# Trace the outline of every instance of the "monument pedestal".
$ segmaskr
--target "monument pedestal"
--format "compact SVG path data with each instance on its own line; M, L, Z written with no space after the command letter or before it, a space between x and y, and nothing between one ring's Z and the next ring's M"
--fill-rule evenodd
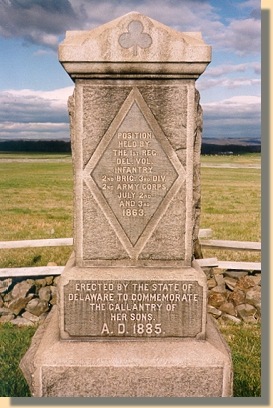
M59 338L58 310L53 310L50 314L44 325L39 328L33 339L32 345L22 360L20 366L29 384L33 397L186 397L232 397L232 366L229 351L218 330L208 317L205 340L194 340L185 338L151 339L124 339L112 340L98 339L86 342L80 341L64 341Z
M30 386L33 396L40 397L206 397L232 397L232 367L231 358L226 344L212 320L206 315L206 279L202 270L194 263L196 268L125 268L81 268L78 272L73 255L65 268L58 286L59 290L59 308L52 311L43 326L39 328L28 351L21 362L20 366ZM105 294L105 299L96 300L96 311L92 309L90 297L92 293L91 281L94 286L94 293ZM121 305L127 305L127 310L119 311ZM119 286L121 281L127 286L125 290ZM134 310L142 305L143 312ZM178 306L184 303L180 312ZM137 290L141 281L141 291ZM198 295L195 302L193 294Z

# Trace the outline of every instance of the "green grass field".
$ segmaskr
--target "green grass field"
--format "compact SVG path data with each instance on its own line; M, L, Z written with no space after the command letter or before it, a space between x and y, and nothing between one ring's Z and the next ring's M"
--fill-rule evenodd
M72 237L72 209L73 187L71 157L63 161L59 161L60 155L49 161L43 161L49 157L36 155L26 156L31 160L22 162L7 161L10 155L5 155L5 159L0 160L0 209L2 216L0 230L0 241L65 237ZM0 267L46 265L49 261L53 261L60 265L65 265L72 248L35 248L0 251ZM22 154L17 159L22 159ZM37 161L33 162L34 157Z
M28 155L0 154L0 210L2 215L0 229L0 241L34 239L72 237L73 187L73 179L71 157L64 155L42 155L34 154ZM251 168L247 166L260 163L260 155L256 154L239 156L202 156L202 163L206 165L232 164L246 166L241 168L224 168L202 167L201 171L202 183L202 205L201 228L213 228L213 239L237 240L246 241L260 241L261 237L260 217L261 199L260 181L261 173L260 168ZM0 267L39 266L45 265L50 261L64 266L72 248L63 248L38 248L0 251ZM204 250L204 257L217 257L221 260L259 261L260 257L259 253L237 251L220 251Z
M201 228L212 228L213 232L213 239L225 240L248 241L261 241L261 170L259 167L261 158L259 154L250 154L241 156L202 156L202 164L214 166L201 168L202 192L201 210L202 208L201 223ZM248 251L243 251L203 250L205 257L216 257L221 260L248 261L260 261L260 253ZM243 166L238 168L234 167L227 168L221 167L215 167L220 165L226 165ZM257 168L249 167L251 166L257 166Z
M72 237L73 189L73 177L71 157L64 155L30 155L0 154L0 209L1 213L0 234L0 241L31 239ZM238 156L202 156L201 178L202 182L202 207L201 228L212 228L214 239L260 241L261 237L260 219L261 203L260 176L260 154ZM220 328L231 347L234 365L234 396L260 397L260 326L238 326L226 325ZM28 388L18 368L19 361L28 347L34 329L18 329L9 325L0 325L0 396L29 396ZM52 261L60 265L65 264L72 250L69 246L61 248L37 248L0 251L0 267L39 266ZM221 260L260 261L260 253L233 251L219 251L205 250L204 257L216 257ZM225 168L219 166L228 165L240 166Z

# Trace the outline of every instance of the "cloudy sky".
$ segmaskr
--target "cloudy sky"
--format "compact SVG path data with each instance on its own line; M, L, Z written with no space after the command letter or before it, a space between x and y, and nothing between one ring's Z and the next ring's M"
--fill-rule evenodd
M66 30L88 30L132 11L138 11L179 31L201 31L204 40L213 47L212 62L196 84L201 93L201 101L204 112L204 137L260 138L260 50L261 6L259 0L32 0L0 0L0 50L1 54L0 75L0 139L13 139L17 138L32 139L67 139L69 135L68 117L66 104L68 96L73 93L73 83L58 61L57 52L58 44L64 39Z

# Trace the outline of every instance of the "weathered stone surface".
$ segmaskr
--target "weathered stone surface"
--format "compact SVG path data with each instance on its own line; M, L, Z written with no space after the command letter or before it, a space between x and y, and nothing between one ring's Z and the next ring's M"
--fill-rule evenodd
M29 278L25 280L27 281L26 282L31 285L35 285L35 280L30 278Z
M50 304L53 305L55 305L57 302L57 290L56 286L50 286L51 294Z
M208 300L209 304L217 308L223 304L225 302L226 302L227 297L227 293L225 292L211 292L209 295Z
M4 302L1 295L0 296L0 308L3 306Z
M236 287L233 292L232 292L228 295L228 299L234 303L234 305L239 305L245 303L245 293L244 291L239 289Z
M12 292L7 292L9 293L5 293L3 297L4 303L7 303L13 300L11 293Z
M234 304L230 302L227 302L220 305L219 309L224 313L234 316L238 316L237 315Z
M256 323L257 312L255 307L249 304L242 304L235 307L238 314L245 322L250 323Z
M209 314L211 314L213 317L218 318L222 315L222 312L218 309L211 305L208 305L207 309Z
M13 320L14 320L15 315L11 313L3 315L0 318L0 322L3 323L9 322Z
M84 180L82 206L77 208L76 220L83 219L82 225L76 224L82 246L76 249L77 262L83 266L91 266L97 259L112 260L111 263L133 259L145 260L145 263L160 260L169 261L174 260L184 262L192 248L192 242L185 242L186 228L191 219L186 221L187 192L185 183L186 171L175 152L175 141L169 137L170 128L156 110L161 103L164 94L164 118L169 117L169 111L173 111L173 101L175 100L184 118L187 113L183 109L189 90L190 83L186 83L161 87L157 82L150 81L148 86L136 88L120 82L118 87L108 85L102 86L87 81L78 85L81 89L84 119L83 124L83 136L94 133L94 137L83 137L82 145L77 144L84 155L90 152L82 176ZM112 125L104 124L101 120L106 103L110 104L106 114ZM117 98L120 93L120 104L113 103L113 97ZM173 129L181 129L177 124ZM97 140L100 135L101 140L99 145ZM101 240L106 245L98 245ZM82 251L82 260L78 257ZM96 110L100 110L100 114L96 114Z
M258 275L250 276L249 276L252 281L253 281L255 285L259 285L260 287L261 283L261 274Z
M237 324L242 324L242 321L238 318L229 314L222 314L220 318L218 319L224 322L231 322Z
M34 326L35 324L35 323L29 320L19 316L17 318L10 321L10 323L19 327L30 326Z
M222 286L220 287L225 288L225 280L222 274L218 274L216 273L214 277L217 283L217 286Z
M80 192L75 201L75 246L77 266L94 266L103 260L108 266L123 264L155 265L164 263L190 266L199 227L200 211L200 155L202 120L202 110L199 104L199 94L193 86L197 67L194 55L189 55L187 60L178 65L168 54L158 62L161 68L155 78L156 51L154 42L159 41L158 33L153 41L153 55L136 46L132 61L132 50L124 49L117 40L124 35L126 26L139 24L151 32L163 29L158 23L136 12L118 20L114 35L117 47L112 50L116 54L119 50L126 54L126 76L130 65L130 81L121 79L119 74L124 64L119 64L118 73L112 63L113 54L106 53L97 67L100 73L111 65L111 79L104 81L92 80L97 61L92 60L94 51L91 47L80 64L81 72L91 66L93 71L77 79L74 95L69 100L72 140L75 157L82 157L84 163L74 162L76 190ZM83 36L92 42L97 30L82 34L71 32L60 48L60 59L66 56L70 59L74 53L79 58L86 45ZM199 36L187 34L183 40L181 34L176 33L174 42L178 47L179 38L184 44L179 59L193 43L200 41L197 53L204 52L208 59L210 52ZM78 77L74 70L76 62L66 60L62 63L69 74ZM105 35L109 35L110 27L105 25ZM170 28L166 28L162 34L161 42ZM147 66L147 60L152 56L153 64ZM104 27L98 40L102 42ZM115 82L115 74L119 75L119 82ZM202 67L207 64L203 59L200 63ZM152 76L146 81L148 70ZM175 80L169 80L175 71ZM170 31L169 44L173 41ZM142 63L145 70L145 74L140 68ZM185 73L191 68L191 76ZM103 41L101 48L107 46ZM166 47L165 41L161 46ZM184 78L179 82L178 77Z
M45 287L47 284L47 282L45 278L39 278L41 279L37 279L35 280L35 284L38 288L42 287Z
M0 322L3 323L9 322L15 318L15 314L11 312L12 311L5 307L1 307L0 310Z
M259 286L255 286L247 291L245 300L246 302L247 303L256 307L259 311L260 313L261 307L261 287Z
M33 294L29 294L27 297L23 298L19 298L12 300L9 304L9 309L16 315L20 314L21 311L27 307L27 305L32 299L34 295Z
M8 279L0 280L0 294L3 293L4 293L8 290L12 283L12 279L10 278L6 278Z
M39 317L27 311L23 313L22 316L23 318L28 320L32 322L33 323L38 323L39 321Z
M228 277L233 278L237 280L241 279L240 278L248 275L248 272L246 271L228 271L228 270L223 272L224 277Z
M204 272L208 280L210 279L214 279L214 269L209 267L203 267L202 269Z
M16 299L19 298L24 298L34 289L34 285L31 283L26 281L22 281L22 282L17 283L14 287L11 293L12 298Z
M252 278L251 276L246 276L242 277L238 280L237 287L238 288L244 291L246 291L254 286L255 286L255 282Z
M20 367L28 381L32 394L37 397L62 397L66 396L99 397L160 397L186 397L190 396L201 397L232 397L232 370L230 356L225 342L208 317L207 339L201 342L185 339L181 342L174 339L166 339L162 341L132 341L128 340L118 341L68 342L59 340L58 333L58 318L54 311L46 321L44 326L40 326L33 339L31 347L20 363Z
M239 280L231 277L226 277L225 279L225 283L229 290L230 289L232 291L234 290L236 285L238 281Z
M44 301L49 302L51 297L51 291L50 287L46 286L41 288L40 288L39 292L39 296L40 300Z
M226 290L225 285L221 284L222 285L218 285L212 288L211 291L213 293L221 293L226 294Z
M47 312L43 312L39 317L39 324L43 324L43 323L46 319L48 317L48 313Z
M190 75L196 78L204 71L211 58L211 48L204 43L200 33L181 33L161 24L154 20L137 12L132 12L104 25L89 31L77 31L67 32L65 40L59 47L59 59L66 70L72 78L90 77L105 75L120 75L130 77L129 73L136 75L155 75L159 78L165 75L174 76L182 78Z
M45 277L45 278L47 286L49 286L53 284L54 277L52 276L49 276ZM50 265L53 266L57 266L57 264L53 263L56 265Z
M34 298L28 303L25 309L29 312L35 315L35 316L39 316L43 313L49 310L49 306L47 301L38 299L39 298Z
M3 316L11 313L10 309L6 307L1 307L0 310L0 316Z
M210 62L210 48L203 41L200 34L178 33L138 13L131 13L90 32L69 32L59 50L60 60L75 83L74 95L69 99L75 187L74 214L75 235L74 240L76 259L68 263L58 283L58 307L60 330L56 330L57 324L55 312L44 333L35 337L33 346L21 363L34 396L151 397L226 397L232 395L232 377L231 358L227 346L207 315L207 286L206 277L193 258L200 220L200 157L202 122L202 111L194 82ZM227 298L222 278L212 296ZM34 314L41 300L33 299L26 308Z
M217 284L214 278L210 278L207 282L208 288L210 290L215 287L216 287Z
M122 338L126 337L145 338L188 337L205 338L206 313L204 309L206 298L206 278L202 272L193 268L176 269L168 268L111 268L80 268L72 265L75 259L71 258L71 266L68 264L62 275L59 290L59 295L61 335L62 339L89 339L93 337L108 338Z
M54 276L53 283L56 287L57 286L60 279L60 276L56 276L55 278Z

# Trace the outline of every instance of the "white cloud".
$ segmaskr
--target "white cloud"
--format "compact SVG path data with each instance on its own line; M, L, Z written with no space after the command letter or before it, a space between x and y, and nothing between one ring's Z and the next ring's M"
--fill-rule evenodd
M11 112L9 113L16 116L16 108L20 109L20 107L29 108L29 110L35 109L36 114L41 110L49 112L53 112L54 109L58 109L58 114L62 110L66 109L68 97L72 95L74 87L73 86L50 91L44 91L27 89L15 90L6 90L0 92L0 101L3 108L7 107L10 109L13 104L12 114ZM0 115L1 118L1 112Z
M25 140L60 140L69 139L69 127L68 123L20 123L7 122L0 124L0 140L24 139Z
M252 113L259 114L261 105L261 98L258 96L235 96L230 98L215 102L207 103L203 104L203 108L206 112L210 112L218 114L225 113L231 116L235 113Z
M261 70L261 64L257 62L249 62L251 63L231 64L224 64L218 65L213 67L209 65L206 71L206 77L210 76L211 77L218 77L223 75L225 76L228 74L238 72L242 73L241 72L245 73L249 70L253 70L256 75L260 74Z
M73 87L68 87L50 91L37 91L28 89L16 90L9 90L0 92L0 102L1 106L0 117L0 139L8 138L45 139L58 139L69 138L68 112L67 109L67 100L73 91Z
M245 2L239 3L238 3L237 7L240 8L244 8L257 9L261 9L261 1L259 0L246 0Z
M238 77L236 78L229 78L225 79L219 78L216 79L208 78L198 81L197 87L199 91L201 91L212 88L220 87L230 89L232 89L244 87L248 87L252 88L256 86L260 87L262 81L258 78L254 78ZM259 89L258 92L260 91Z
M102 0L46 0L0 0L0 35L11 38L22 38L25 43L41 44L41 48L36 52L37 56L49 51L55 52L61 36L68 30L90 29L134 10L138 11L180 31L201 31L206 42L213 46L213 51L226 51L227 61L232 62L235 52L242 58L242 62L237 64L223 64L216 66L211 65L197 83L198 88L204 90L213 88L218 99L221 94L248 93L257 91L260 84L260 66L258 62L245 63L244 56L260 53L260 22L253 11L259 8L259 0L248 0L244 2L231 2L233 7L237 7L239 18L227 20L222 12L224 6L214 1L190 0L177 1L173 0ZM0 92L0 120L2 124L0 130L0 138L4 135L40 135L57 136L63 133L68 136L68 128L67 97L73 93L73 87L48 91L35 91L30 89L16 90L8 90ZM236 128L252 124L259 119L260 101L250 103L250 96L246 99L227 99L217 102L203 105L206 117L205 127L216 129L216 123L220 130L223 124Z
M261 117L261 98L257 96L237 96L215 102L205 103L202 105L204 112L204 137L223 137L227 138L231 137L235 138L242 137L249 137L257 139L260 139Z
M133 10L140 12L180 31L201 31L206 41L216 47L221 47L238 53L242 55L259 52L260 48L259 40L260 36L260 21L245 11L240 13L245 17L231 20L227 25L222 22L220 10L209 1L195 0L174 1L170 0L137 0L129 1L121 0L117 1L109 0L94 1L86 0L46 0L29 0L25 2L13 0L0 3L0 35L7 37L22 37L25 41L39 44L51 48L56 49L60 40L60 36L64 34L66 30L81 29L89 29L121 16ZM258 1L249 1L244 3L232 4L233 7L244 10L258 7Z
M254 54L260 53L261 45L261 22L258 20L249 18L251 19L232 20L227 27L223 26L222 29L214 33L215 36L213 40L215 45L217 46L236 53L239 55L243 55Z

